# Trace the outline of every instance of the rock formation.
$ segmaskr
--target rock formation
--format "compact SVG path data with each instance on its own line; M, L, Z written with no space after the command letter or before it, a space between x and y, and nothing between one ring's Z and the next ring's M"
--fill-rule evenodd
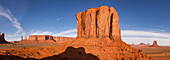
M29 36L28 40L26 36L25 37L24 41L22 35L21 37L21 41L18 43L62 43L70 40L74 38L68 37L55 37L48 35L33 35Z
M91 8L84 12L78 12L76 16L77 20L77 30L78 30L77 34L77 38L74 39L67 42L66 43L66 44L70 44L69 46L77 47L81 47L85 48L86 52L94 54L94 55L99 57L100 60L148 60L149 58L141 52L143 51L141 50L135 49L131 47L129 45L122 41L121 36L119 22L119 18L118 14L114 8L112 7L109 8L108 6L101 6L103 7L95 8Z
M154 42L153 40L153 44L149 47L159 47L159 45L158 45L156 40Z
M5 40L4 36L5 38L5 34L3 33L1 34L0 32L0 43L9 43Z
M150 46L150 43L147 43L147 46Z
M136 45L133 43L129 45L134 46Z
M78 29L77 37L80 38L100 38L98 39L108 37L114 41L121 40L120 28L119 23L119 18L118 14L114 8L112 7L103 6L99 8L91 8L88 10L82 13L83 12L79 12L76 16L77 16L77 31Z

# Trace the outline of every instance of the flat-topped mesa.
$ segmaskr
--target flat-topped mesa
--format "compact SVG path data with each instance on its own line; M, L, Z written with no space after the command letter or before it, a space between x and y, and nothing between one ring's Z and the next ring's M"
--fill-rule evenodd
M101 39L99 38L104 38L108 37L113 40L115 41L117 40L121 40L120 28L119 23L119 18L118 14L114 8L112 7L109 8L108 6L101 6L103 7L95 8L91 8L86 11L82 13L83 12L78 12L77 16L76 14L77 22L77 30L78 30L77 34L77 38L97 38Z

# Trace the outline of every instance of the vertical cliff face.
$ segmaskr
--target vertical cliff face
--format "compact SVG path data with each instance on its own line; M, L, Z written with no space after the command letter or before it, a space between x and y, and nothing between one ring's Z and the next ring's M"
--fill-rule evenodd
M5 40L4 36L5 38L5 33L1 33L3 34L0 34L0 43L9 43Z
M149 58L145 55L143 54L141 50L135 49L129 46L129 45L122 41L121 36L119 22L119 18L118 14L114 8L112 7L109 8L108 6L104 6L96 8L91 8L87 10L84 12L78 12L76 16L77 20L77 38L74 39L67 42L66 43L73 46L74 47L83 47L85 48L87 52L91 53L99 57L99 59L104 60L148 60Z
M101 39L99 38L104 38L108 37L113 40L115 41L120 40L121 40L120 28L119 23L119 18L118 14L114 8L112 7L109 8L108 6L101 6L103 7L95 8L91 8L86 11L82 13L83 12L79 12L76 16L77 20L77 25L78 23L77 28L78 32L77 33L77 38L97 38Z

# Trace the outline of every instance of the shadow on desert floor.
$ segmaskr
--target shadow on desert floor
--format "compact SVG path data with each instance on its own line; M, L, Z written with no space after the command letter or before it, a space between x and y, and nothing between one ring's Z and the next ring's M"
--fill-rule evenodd
M0 59L3 60L100 60L97 56L93 56L95 55L88 53L87 55L84 48L82 47L77 48L71 47L67 47L67 49L62 53L58 55L55 55L47 57L41 59L27 58L23 58L18 56L10 55L0 55Z

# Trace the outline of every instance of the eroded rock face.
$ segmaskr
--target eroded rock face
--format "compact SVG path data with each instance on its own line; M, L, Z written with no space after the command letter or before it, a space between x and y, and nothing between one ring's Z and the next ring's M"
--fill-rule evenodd
M153 40L153 44L149 47L159 47L159 45L158 45L156 40L154 42Z
M78 30L77 34L77 38L74 39L67 42L65 43L68 44L69 44L69 46L77 47L81 47L85 48L86 52L91 53L98 57L101 60L149 60L149 58L141 52L143 51L141 50L135 49L131 47L129 45L122 41L120 32L119 19L118 13L116 11L113 7L103 6L102 7L96 8L91 8L84 12L78 12L77 16L76 14L77 22L77 30Z
M4 35L5 37L5 33L3 33L1 34L0 32L0 43L9 43L5 40Z
M82 13L83 12L80 12L76 15L77 17L76 16L77 20L77 31L78 29L77 36L79 38L97 38L101 39L99 38L104 38L108 37L115 41L117 40L121 40L120 28L119 23L119 18L118 14L114 8L112 7L109 8L108 6L101 6L103 7L95 8L91 8L86 11Z

